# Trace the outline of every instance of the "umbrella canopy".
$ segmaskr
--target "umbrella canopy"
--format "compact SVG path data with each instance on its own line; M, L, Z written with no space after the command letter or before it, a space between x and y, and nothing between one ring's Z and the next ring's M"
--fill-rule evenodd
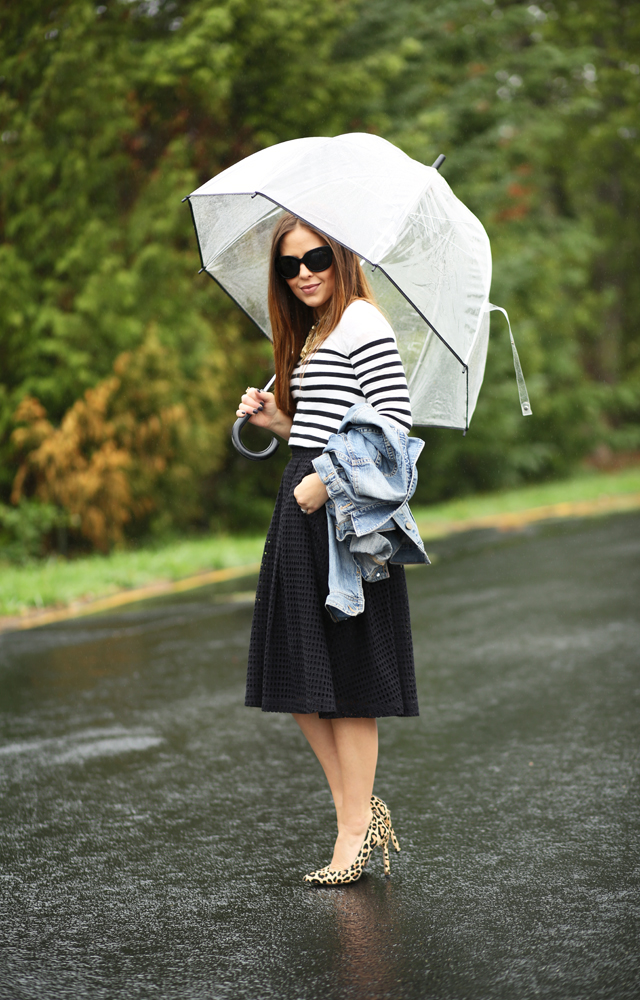
M455 195L439 172L414 160L382 138L361 132L329 138L313 137L289 141L261 150L215 176L188 196L199 244L202 266L271 339L267 300L269 254L272 229L284 210L293 213L319 233L329 236L360 256L379 303L395 332L407 376L415 424L466 428L474 411L484 373L489 331L491 256L489 240L481 223Z

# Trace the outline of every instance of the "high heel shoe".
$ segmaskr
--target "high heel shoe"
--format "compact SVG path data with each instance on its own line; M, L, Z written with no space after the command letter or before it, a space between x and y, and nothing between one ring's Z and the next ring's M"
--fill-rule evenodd
M377 815L380 822L388 829L391 841L396 852L400 852L400 847L392 825L390 810L384 801L375 795L371 795L371 807L373 812Z
M366 832L363 843L352 865L345 869L333 869L326 867L310 873L304 876L305 882L317 885L338 885L351 883L357 881L361 876L365 867L368 862L375 847L388 842L389 835L384 825L379 823L378 816L374 813Z

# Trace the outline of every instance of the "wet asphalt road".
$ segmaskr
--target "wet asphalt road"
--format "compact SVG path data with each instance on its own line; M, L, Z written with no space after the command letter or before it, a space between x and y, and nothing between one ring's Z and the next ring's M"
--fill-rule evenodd
M1 829L0 1000L139 1000L434 998L443 1000L635 998L640 995L637 786L640 677L640 515L546 526L516 536L471 535L433 545L438 562L409 573L421 709L419 720L382 720L378 791L390 804L403 852L392 860L392 879L385 881L379 857L355 886L318 890L301 884L302 874L330 857L333 818L320 770L290 718L245 709L241 703L251 609L248 580L37 630L0 635L0 719Z

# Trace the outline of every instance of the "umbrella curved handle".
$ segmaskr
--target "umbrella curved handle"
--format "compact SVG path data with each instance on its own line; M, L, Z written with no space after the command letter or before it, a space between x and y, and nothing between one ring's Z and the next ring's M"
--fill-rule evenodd
M279 447L279 442L275 436L266 448L259 452L253 452L244 445L241 439L241 432L245 424L249 421L251 414L245 414L245 416L238 418L235 422L232 429L232 442L237 451L244 457L251 460L258 461L265 460L271 457ZM269 391L275 380L275 374L269 381L262 391L265 392Z
M248 449L243 443L240 436L243 428L250 418L250 415L246 415L237 419L234 424L232 430L232 442L237 451L245 458L256 461L265 460L271 457L279 447L279 442L275 436L266 448L259 452L254 452Z

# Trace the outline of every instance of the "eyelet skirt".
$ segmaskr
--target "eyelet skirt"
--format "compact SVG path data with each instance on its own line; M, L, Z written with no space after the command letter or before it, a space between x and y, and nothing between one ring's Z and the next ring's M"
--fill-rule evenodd
M323 449L293 447L291 459L284 472L264 550L256 596L250 644L245 705L268 712L317 713L323 718L417 716L418 708L408 599L403 566L390 565L390 579L364 584L365 610L361 615L334 623L324 606L328 591L328 527L325 507L310 515L301 512L292 491L313 470L312 461Z

